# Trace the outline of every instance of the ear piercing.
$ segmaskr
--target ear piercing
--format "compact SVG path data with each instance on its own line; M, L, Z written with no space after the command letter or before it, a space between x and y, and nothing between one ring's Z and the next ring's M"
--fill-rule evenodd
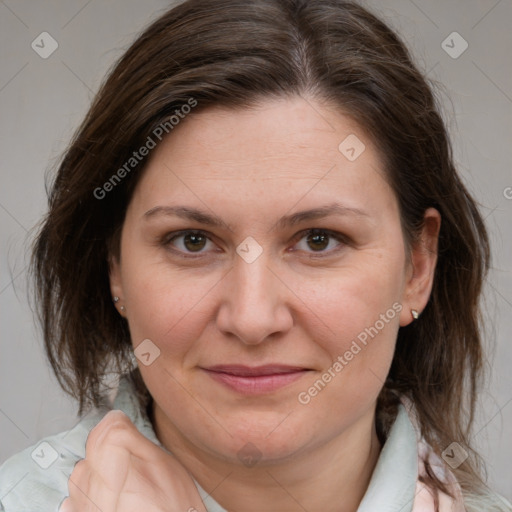
M113 301L116 305L120 300L118 296L114 296L113 299ZM124 312L126 310L125 307L121 305L120 307L120 311Z
M411 309L411 314L414 320L417 320L419 317L419 312L417 310L413 309Z

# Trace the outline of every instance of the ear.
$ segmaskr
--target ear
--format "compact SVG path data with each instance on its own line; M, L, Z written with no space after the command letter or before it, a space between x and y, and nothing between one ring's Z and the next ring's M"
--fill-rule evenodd
M441 223L441 214L434 208L428 208L424 215L424 224L418 240L411 249L410 260L409 266L407 271L406 282L402 301L403 307L400 317L400 326L405 326L413 321L411 310L415 310L420 314L425 308L430 296L433 285L438 253L438 240Z
M109 264L109 277L110 287L112 298L117 297L120 299L118 301L114 301L114 305L122 317L124 314L124 294L123 290L121 277L120 264L119 260L115 257L111 255L108 260Z

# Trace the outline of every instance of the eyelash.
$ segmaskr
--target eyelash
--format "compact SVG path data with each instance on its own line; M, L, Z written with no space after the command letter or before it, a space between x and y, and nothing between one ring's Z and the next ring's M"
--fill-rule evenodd
M186 253L182 251L171 248L171 243L178 238L189 234L200 235L212 241L207 232L202 230L191 229L170 233L163 238L162 244L171 251L183 258L194 259L202 258L204 252L192 253ZM326 234L330 239L334 239L342 245L347 245L349 242L348 238L340 233L326 229L318 228L309 228L296 234L293 239L295 245L306 236L310 234ZM321 258L326 257L338 252L343 247L340 247L327 251L312 252L309 256L311 258Z

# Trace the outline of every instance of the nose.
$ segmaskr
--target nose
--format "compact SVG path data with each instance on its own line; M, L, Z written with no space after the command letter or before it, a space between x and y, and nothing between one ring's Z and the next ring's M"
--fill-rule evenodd
M276 276L277 272L272 270L272 266L266 257L264 252L254 262L248 263L238 256L233 267L223 281L222 302L217 315L217 326L226 335L233 335L247 345L256 345L263 342L273 335L275 337L290 330L293 325L293 317L290 301L293 295L289 288Z

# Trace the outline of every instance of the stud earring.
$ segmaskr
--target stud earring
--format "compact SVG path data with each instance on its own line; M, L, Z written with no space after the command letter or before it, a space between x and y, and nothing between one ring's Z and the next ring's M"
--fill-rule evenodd
M419 318L419 314L417 310L413 309L411 309L411 314L414 320L417 320Z
M119 301L120 299L118 296L114 296L113 299L113 301L116 305ZM121 305L119 308L121 312L125 312L125 307Z

